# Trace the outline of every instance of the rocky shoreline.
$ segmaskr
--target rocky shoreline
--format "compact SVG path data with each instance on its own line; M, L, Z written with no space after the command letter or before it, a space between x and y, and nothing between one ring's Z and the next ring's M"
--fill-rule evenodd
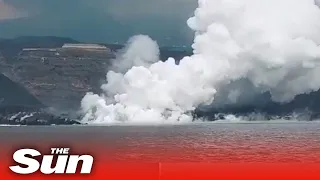
M66 115L55 115L49 112L48 112L44 109L38 109L27 107L17 107L7 106L9 107L4 107L0 108L0 124L5 125L77 125L81 124L80 122L72 119Z

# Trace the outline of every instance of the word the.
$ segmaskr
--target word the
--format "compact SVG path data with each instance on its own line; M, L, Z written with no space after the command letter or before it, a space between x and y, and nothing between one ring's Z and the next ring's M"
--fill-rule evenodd
M30 174L34 173L39 170L44 174L75 174L78 166L79 161L82 161L82 165L80 173L83 174L89 174L91 171L93 163L93 157L90 155L69 155L70 148L51 148L51 155L43 155L38 151L34 149L22 149L18 150L13 154L13 158L16 163L19 163L19 165L8 167L14 172L20 174ZM52 167L53 159L56 155L57 159L55 164L55 167ZM42 160L40 164L36 157L41 157L42 155Z

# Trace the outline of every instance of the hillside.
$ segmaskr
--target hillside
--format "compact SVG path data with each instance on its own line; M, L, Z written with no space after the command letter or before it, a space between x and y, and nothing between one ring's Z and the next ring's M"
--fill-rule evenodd
M89 91L99 93L101 84L105 81L105 76L110 60L115 57L114 52L123 47L122 45L114 44L104 44L108 49L104 51L91 51L82 50L70 51L60 47L66 43L78 43L78 41L67 38L51 37L21 37L14 39L8 39L0 40L0 72L5 73L7 77L1 75L0 82L0 101L2 106L14 106L18 105L27 106L45 106L52 107L68 111L69 110L78 110L82 97ZM221 96L223 98L216 98L215 102L220 102L204 108L197 109L195 116L204 116L213 119L219 114L224 114L247 115L253 113L260 113L272 116L285 116L296 112L309 113L311 119L318 118L320 110L320 104L318 101L320 97L320 91L297 96L292 102L283 104L272 102L268 93L253 96L249 91L240 104L232 104L224 103L227 94ZM167 47L162 47L160 52L162 61L172 57L179 59L192 53L190 49ZM50 50L22 51L23 48L54 48Z
M9 59L14 57L17 56L20 51L24 48L32 47L33 48L42 48L40 47L51 48L60 47L65 43L78 43L78 41L68 38L57 37L51 36L40 37L34 36L21 36L23 37L19 37L12 39L0 39L0 51L5 58Z
M8 78L2 74L0 74L0 107L7 106L16 106L35 107L43 107L43 104L39 101L26 90L25 88L18 84L12 81Z
M81 49L75 50L71 50L60 48L66 43L80 43L77 41L69 38L49 37L20 37L13 39L8 39L0 41L0 71L12 80L26 88L30 93L44 104L50 107L54 107L64 109L77 109L83 96L90 91L99 93L101 84L105 81L105 75L106 75L110 60L115 58L115 52L124 46L117 44L104 44L108 49L104 51L89 51ZM177 60L191 53L186 51L174 49L164 46L161 50L161 59L165 60L169 57L175 57ZM40 50L30 50L23 51L24 48L40 48Z

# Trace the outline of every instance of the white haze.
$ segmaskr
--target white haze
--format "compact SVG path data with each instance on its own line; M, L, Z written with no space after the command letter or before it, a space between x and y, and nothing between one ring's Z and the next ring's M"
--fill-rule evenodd
M121 122L138 123L188 122L193 119L189 113L202 104L211 104L218 89L236 80L245 78L251 81L257 91L263 92L270 91L274 101L283 102L291 101L296 95L314 91L320 89L320 9L316 4L315 0L270 0L266 1L258 0L199 0L199 6L195 11L195 15L187 21L189 27L196 32L193 45L194 55L182 59L179 65L175 65L175 60L170 58L165 62L159 61L149 66L134 66L125 73L117 73L110 71L107 75L107 83L102 86L103 91L102 95L89 93L82 99L82 111L84 115L83 121L94 123L117 123ZM153 59L156 55L152 56L148 50L150 47L146 46L143 52ZM238 95L236 91L228 97L235 100ZM133 62L135 61L127 57L126 61ZM152 52L159 52L151 48ZM127 54L136 54L131 52Z

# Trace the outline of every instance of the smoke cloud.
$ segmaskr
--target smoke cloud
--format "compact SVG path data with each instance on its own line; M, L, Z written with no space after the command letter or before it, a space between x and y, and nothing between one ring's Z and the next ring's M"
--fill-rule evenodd
M88 93L82 101L82 111L84 115L83 121L97 123L116 123L120 122L137 123L188 122L192 120L191 112L200 105L214 103L214 97L218 94L220 89L237 80L246 79L252 83L256 91L263 93L269 91L274 101L281 102L291 101L297 95L314 91L320 89L320 10L315 0L271 0L267 1L247 0L232 1L228 0L198 0L198 7L195 11L194 16L187 21L189 27L196 32L193 45L194 55L182 59L179 65L175 65L175 60L170 58L165 62L158 61L149 66L134 66L125 73L117 73L110 71L107 75L107 84L102 86L103 94L99 95ZM227 98L236 102L241 93L236 87ZM148 57L157 57L155 56L145 55ZM145 47L146 52L149 47Z

